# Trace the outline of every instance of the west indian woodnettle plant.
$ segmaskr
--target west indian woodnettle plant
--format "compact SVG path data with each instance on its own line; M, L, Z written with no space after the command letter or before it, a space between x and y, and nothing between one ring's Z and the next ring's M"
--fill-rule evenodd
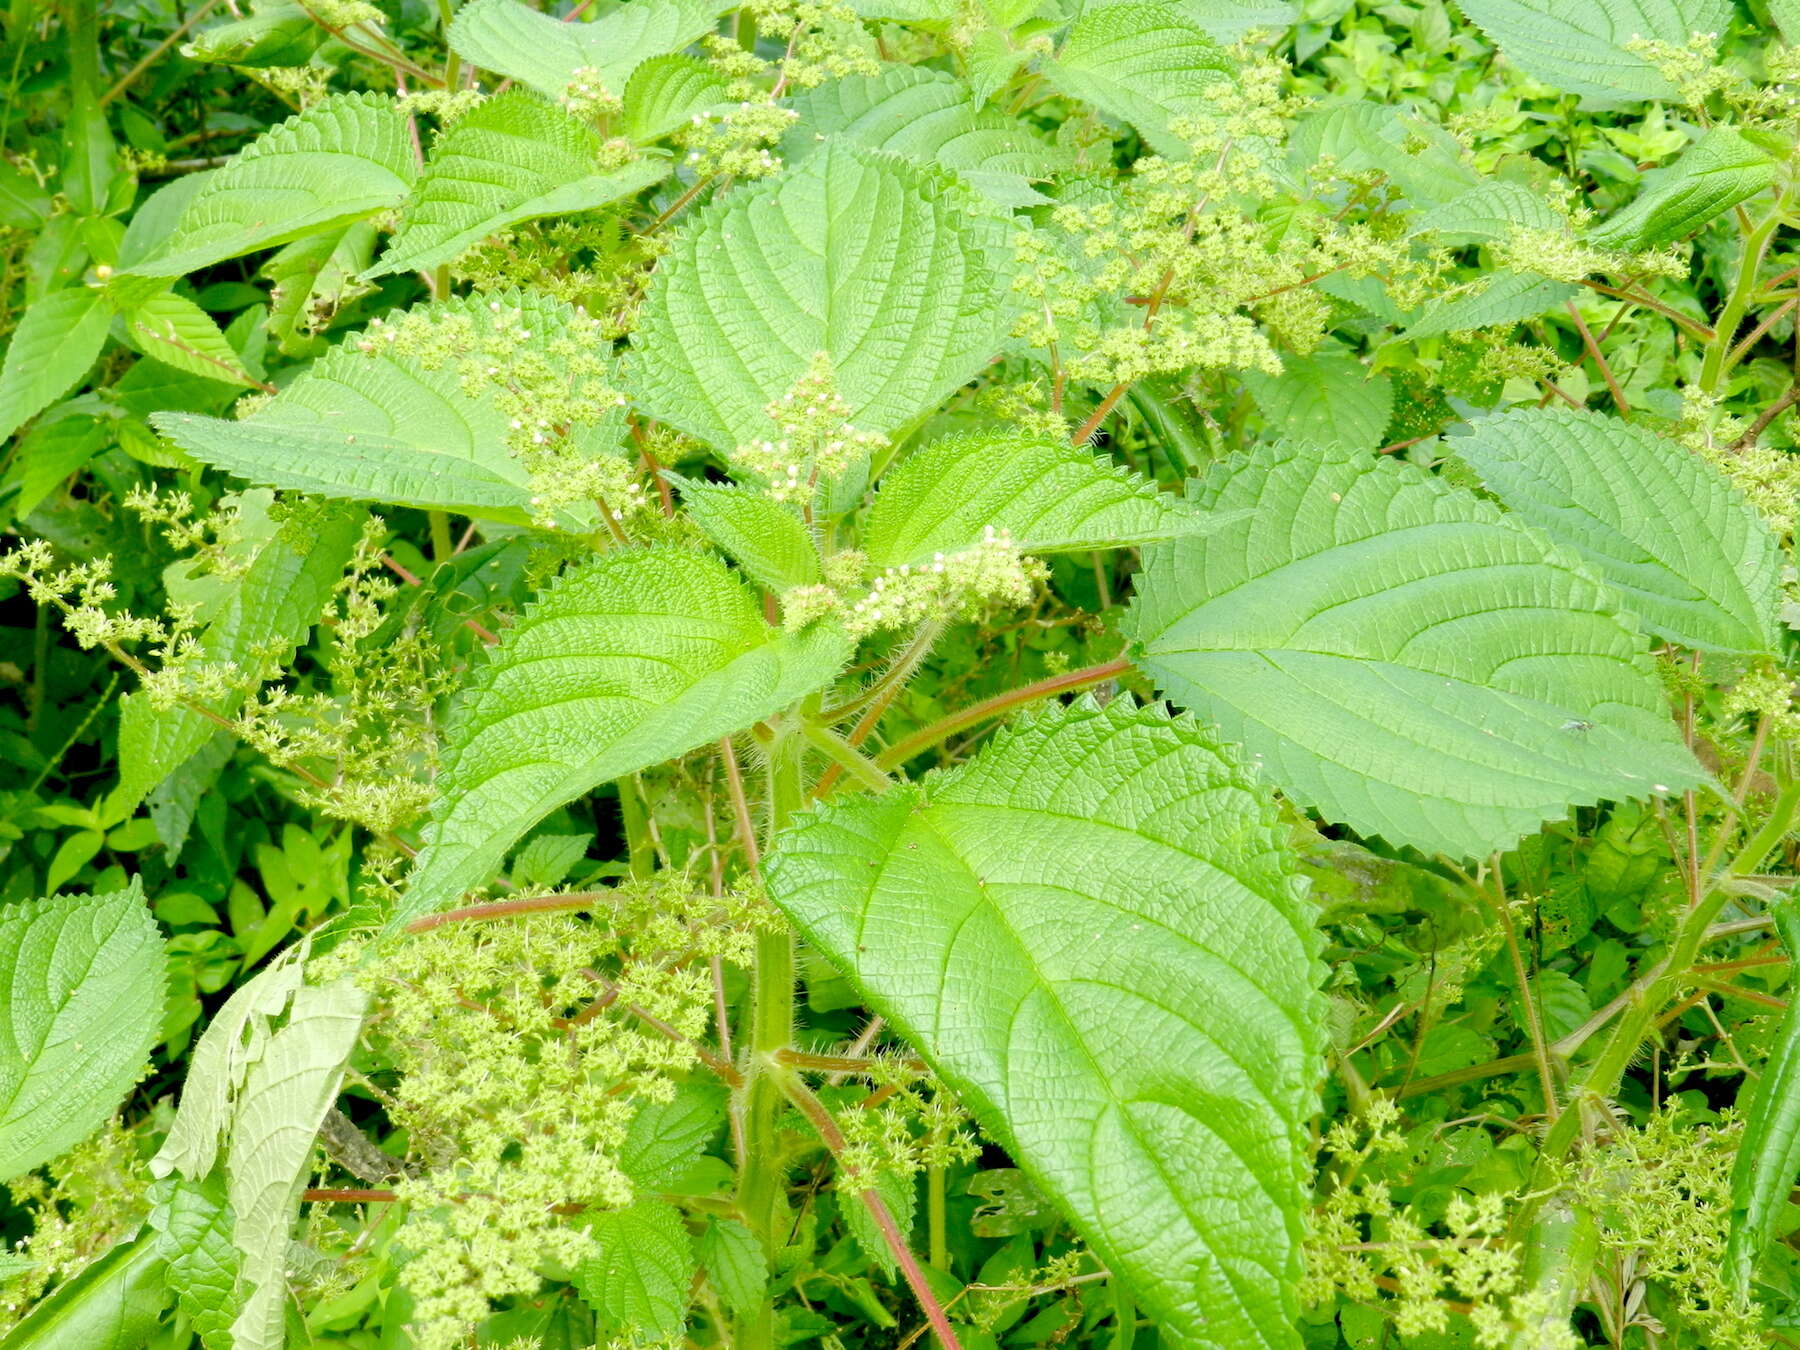
M1392 7L1052 0L628 0L554 12L484 0L429 16L353 0L299 0L182 26L186 69L239 70L297 110L212 166L139 190L170 161L112 135L94 13L42 30L71 72L60 175L5 166L46 240L0 375L13 545L0 566L49 621L126 671L104 794L28 809L74 841L25 852L0 908L0 1171L31 1228L0 1261L6 1350L651 1345L1355 1347L1795 1345L1800 1011L1786 991L1800 750L1794 657L1796 158L1800 8L1695 0ZM254 792L261 891L227 872L229 933L205 901L189 828L222 858ZM1400 22L1438 66L1334 86Z

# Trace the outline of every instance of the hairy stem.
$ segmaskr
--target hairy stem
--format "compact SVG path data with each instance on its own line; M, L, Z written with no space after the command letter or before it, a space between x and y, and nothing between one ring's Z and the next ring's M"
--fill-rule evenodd
M1114 679L1130 670L1130 661L1122 656L1110 661L1063 674L1049 677L993 697L951 714L897 742L875 758L874 763L883 770L891 770L960 731L1005 714L1028 703L1044 698L1085 689Z

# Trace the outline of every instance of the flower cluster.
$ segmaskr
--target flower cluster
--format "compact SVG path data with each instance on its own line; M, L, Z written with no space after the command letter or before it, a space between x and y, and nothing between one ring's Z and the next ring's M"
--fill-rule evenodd
M617 518L645 506L647 499L633 462L612 451L626 397L612 385L612 351L602 323L584 312L513 295L453 301L408 311L395 320L375 319L355 346L365 354L399 356L427 370L449 367L457 372L464 392L498 410L508 421L507 445L530 472L535 523L554 530L570 507L597 501Z
M776 436L738 446L732 457L733 467L762 480L769 495L779 501L810 501L819 484L835 482L863 457L888 443L884 436L856 429L850 422L851 405L840 395L830 355L819 351L790 390L766 406L765 411L776 427Z
M910 629L929 621L977 621L995 608L1025 606L1031 602L1036 585L1049 575L1040 560L1023 554L1007 533L988 527L983 540L974 546L948 553L938 553L930 560L887 568L875 576L868 592L848 608L844 623L854 637L862 638L881 631Z

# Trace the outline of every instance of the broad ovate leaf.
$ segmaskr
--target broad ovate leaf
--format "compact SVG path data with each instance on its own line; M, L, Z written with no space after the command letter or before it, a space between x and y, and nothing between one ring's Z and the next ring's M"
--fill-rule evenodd
M1674 98L1678 91L1644 55L1627 49L1635 39L1652 39L1684 48L1693 33L1723 33L1733 19L1730 0L1598 0L1573 4L1563 0L1458 0L1461 10L1493 40L1507 59L1525 73L1598 108L1636 100Z
M0 1350L140 1350L151 1341L171 1293L168 1268L153 1233L141 1232L116 1243L72 1277L62 1280L0 1339Z
M745 729L833 679L849 653L849 639L825 624L786 635L766 625L754 590L709 553L667 546L612 554L563 574L507 633L451 711L435 809L397 923L453 903L468 889L486 882L512 844L548 812L604 783Z
M1185 157L1189 148L1171 129L1171 122L1207 111L1209 86L1230 76L1234 63L1208 34L1204 22L1184 4L1115 1L1084 6L1053 57L1044 63L1045 73L1058 89L1133 127L1159 153Z
M77 286L51 292L28 305L10 339L0 371L0 441L10 437L18 428L70 391L85 375L105 345L113 310L102 290Z
M1284 356L1280 375L1246 370L1241 377L1276 436L1358 450L1374 449L1380 444L1393 412L1394 396L1392 381L1384 374L1372 373L1350 354L1340 351L1324 350L1308 356Z
M1249 508L1252 513L1203 538L1173 541L1148 552L1126 627L1135 661L1169 697L1205 716L1264 763L1271 779L1300 804L1390 843L1451 856L1484 856L1581 804L1677 791L1704 781L1705 774L1679 741L1640 631L1617 613L1618 597L1535 529L1410 464L1289 444L1266 448L1217 468L1197 494L1209 509Z
M165 961L160 933L148 910L139 880L133 878L127 888L101 895L59 895L0 907L0 1110L0 1181L11 1179L57 1157L98 1129L117 1109L145 1066L162 1020Z
M573 82L596 83L617 96L642 62L677 51L715 28L718 17L734 6L714 0L659 0L606 7L593 21L563 21L514 0L473 0L461 8L449 30L450 47L471 64L525 84L552 98L564 98Z
M727 81L716 71L693 57L672 53L645 62L634 71L624 88L620 130L631 142L642 144L661 138L697 117L703 117L730 104Z
M690 223L658 266L634 339L634 389L646 412L723 450L780 434L765 408L789 392L817 354L826 353L856 428L886 434L922 415L976 374L1006 342L1012 228L946 175L834 141L822 145L797 168L731 196Z
M232 1242L233 1222L222 1179L215 1174L201 1183L171 1176L157 1181L151 1195L157 1202L147 1221L157 1235L158 1252L168 1264L169 1278L180 1307L207 1350L231 1350L230 1327L235 1315L239 1255Z
M715 546L736 561L750 577L776 594L796 586L819 584L824 580L816 539L798 511L755 490L731 484L678 480L686 513Z
M826 138L833 137L953 172L985 197L1009 207L1029 206L1045 199L1029 185L1073 166L1075 157L1014 117L976 101L968 85L951 75L919 67L893 66L874 76L854 76L827 82L792 101L800 120L784 140L783 153L789 163L797 162Z
M516 396L522 369L553 383L558 398L577 398L590 413L571 429L598 447L617 442L625 411L589 362L571 359L604 350L597 320L584 317L567 304L530 291L496 295L461 297L406 313L399 325L411 325L412 339L432 347L431 360L401 347L398 324L378 324L326 354L247 419L213 418L178 412L157 413L151 420L158 430L195 458L256 484L336 498L448 509L522 524L531 514L531 475L509 444L519 435L503 399Z
M1732 127L1713 127L1672 164L1647 176L1645 188L1627 207L1602 223L1588 235L1591 243L1603 248L1632 250L1649 248L1690 235L1718 216L1767 189L1776 179L1779 164L1765 151Z
M398 271L428 269L447 262L494 233L526 220L589 210L634 194L666 176L671 168L665 158L638 158L614 169L598 169L602 144L596 130L528 91L513 90L486 101L456 121L438 140L403 210L398 230L376 265L364 274L367 279Z
M1056 1199L1110 1270L1126 1279L1172 1343L1196 1348L1298 1347L1293 1323L1305 1200L1304 1159L1324 1043L1315 933L1271 801L1239 756L1189 721L1117 701L1103 710L1090 702L1051 712L999 738L965 767L807 815L781 839L766 873L770 896L927 1058L1042 1191Z
M1623 597L1623 603L1650 632L1685 646L1741 653L1777 651L1782 552L1767 525L1728 480L1686 448L1641 427L1572 409L1523 409L1478 423L1474 435L1453 441L1453 448L1509 508L1581 557Z
M1210 527L1214 524L1172 495L1159 493L1151 482L1082 447L1031 434L976 432L943 437L916 452L883 479L866 524L862 546L875 566L888 567L919 562L980 543L986 534L1006 534L1023 551L1040 554L1147 543Z
M178 276L231 257L270 247L400 205L413 184L417 169L406 117L388 97L371 93L336 94L266 132L209 177L186 204L173 231L156 252L127 271L144 276Z
M336 504L296 505L279 524L268 519L272 494L262 490L238 497L236 514L219 541L235 566L215 596L182 598L197 603L197 658L207 666L229 665L239 678L235 686L209 705L219 717L233 717L244 700L244 680L259 680L279 669L318 621L351 556L366 520L366 512ZM156 708L142 691L128 694L122 702L118 742L121 782L113 800L114 809L130 809L210 741L219 723L188 706Z
M573 1282L604 1330L644 1341L663 1341L679 1337L684 1326L689 1290L697 1262L680 1211L662 1200L645 1200L623 1209L596 1215L589 1227L599 1251L575 1270Z

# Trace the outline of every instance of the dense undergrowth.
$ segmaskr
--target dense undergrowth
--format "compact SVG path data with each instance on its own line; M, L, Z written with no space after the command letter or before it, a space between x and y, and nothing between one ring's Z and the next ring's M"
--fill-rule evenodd
M591 0L539 10L518 0L17 0L0 17L0 532L0 1350L714 1346L1642 1348L1800 1345L1800 1011L1790 1000L1800 756L1792 539L1800 503L1800 5L1791 0L754 0Z

